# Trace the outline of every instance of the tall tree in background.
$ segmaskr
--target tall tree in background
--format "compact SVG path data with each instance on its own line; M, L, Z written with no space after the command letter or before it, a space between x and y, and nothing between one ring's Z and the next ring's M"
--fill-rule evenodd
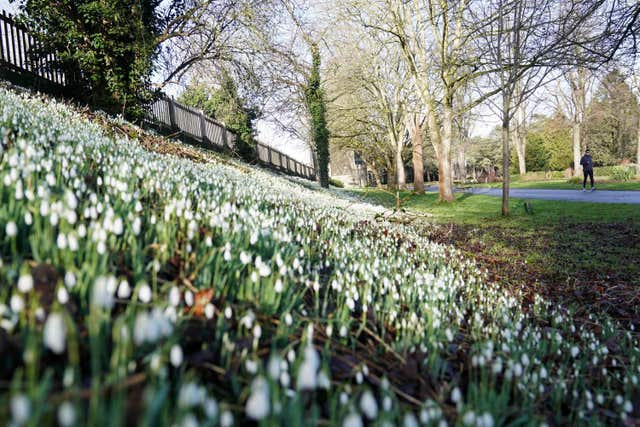
M320 80L320 52L317 44L311 42L310 46L312 57L312 63L311 70L305 91L305 98L306 104L311 120L311 128L312 138L317 158L320 185L325 188L329 188L329 173L328 169L329 161L329 134L327 126L326 113L326 103Z
M640 111L640 67L637 61L634 65L633 71L631 77L631 84L632 90L635 96L636 106L637 104L638 111ZM639 113L638 118L636 133L636 175L640 176L640 115Z
M73 84L72 91L79 99L112 113L123 113L136 117L140 115L139 104L146 99L154 59L158 46L155 39L160 33L160 23L155 12L161 0L76 0L72 1L26 0L21 5L22 14L20 18L33 32L42 46L38 54L56 52L57 61L51 65L65 72Z
M605 165L612 165L632 161L637 155L637 135L638 111L636 99L624 75L618 69L614 69L603 76L590 104L587 109L585 125L586 141L594 156L594 160Z

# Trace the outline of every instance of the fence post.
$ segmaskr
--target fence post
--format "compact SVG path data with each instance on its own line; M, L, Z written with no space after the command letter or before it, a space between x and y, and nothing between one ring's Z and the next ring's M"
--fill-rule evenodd
M200 129L202 141L203 144L207 144L210 142L206 131L206 121L205 116L203 111L200 111L199 117L200 119Z
M177 129L175 113L175 107L172 98L167 98L169 114L170 126L172 131L178 130Z
M268 161L269 165L273 165L272 156L272 152L270 146L267 146L268 156Z

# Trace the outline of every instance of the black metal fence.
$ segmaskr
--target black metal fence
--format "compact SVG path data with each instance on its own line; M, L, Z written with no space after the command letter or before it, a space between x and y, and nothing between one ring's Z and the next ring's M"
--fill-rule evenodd
M40 79L57 85L64 86L67 84L67 78L63 72L53 70L48 65L56 60L55 54L48 54L44 56L32 57L32 52L38 49L39 45L37 41L26 28L16 22L12 16L3 11L0 15L0 61L6 70L17 73L25 74L33 79Z
M28 29L18 24L12 16L3 11L0 15L0 70L5 78L18 79L17 83L32 85L39 89L48 89L57 93L70 84L70 80L63 72L55 70L49 65L57 60L54 54L37 57L31 53L39 47L37 40L31 35ZM148 121L155 126L171 132L180 133L199 142L205 147L235 151L237 139L236 134L217 121L205 115L202 111L179 103L167 97L161 97L151 104ZM256 144L256 160L265 166L312 180L315 180L315 171L313 167L300 162L277 150L261 143Z

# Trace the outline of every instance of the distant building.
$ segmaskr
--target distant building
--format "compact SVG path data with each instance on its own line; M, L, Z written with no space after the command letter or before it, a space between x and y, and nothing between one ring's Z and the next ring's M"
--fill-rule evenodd
M344 185L349 187L358 186L366 186L368 181L367 166L361 157L359 151L341 149L336 147L331 147L330 158L330 177L342 181Z

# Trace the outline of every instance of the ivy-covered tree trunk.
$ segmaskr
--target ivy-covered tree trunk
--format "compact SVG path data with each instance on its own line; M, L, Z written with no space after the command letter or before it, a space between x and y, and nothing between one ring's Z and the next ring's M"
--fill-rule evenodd
M311 44L312 62L312 67L305 92L305 100L307 108L311 118L312 139L317 159L318 170L320 185L325 188L329 188L329 174L328 170L329 160L329 136L326 117L326 105L320 79L320 53L317 44Z

